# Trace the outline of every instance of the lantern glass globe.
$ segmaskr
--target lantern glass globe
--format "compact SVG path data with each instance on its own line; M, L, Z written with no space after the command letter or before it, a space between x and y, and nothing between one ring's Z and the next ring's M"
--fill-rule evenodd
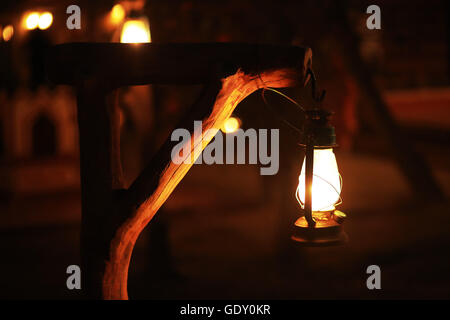
M335 209L336 203L340 200L341 186L341 182L335 155L332 148L327 149L315 149L314 152L313 169L312 192L312 211L331 211ZM296 193L296 196L302 206L305 202L305 158L303 162L302 169L299 178L299 182Z

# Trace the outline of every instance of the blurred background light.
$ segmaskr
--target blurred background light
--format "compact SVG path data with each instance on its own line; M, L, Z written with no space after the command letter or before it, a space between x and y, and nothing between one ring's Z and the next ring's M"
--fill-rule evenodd
M39 29L44 30L48 28L52 25L53 19L53 15L49 12L45 12L41 14L40 13L38 25Z
M231 117L226 120L221 129L224 133L232 133L236 131L240 128L241 121L237 118L235 117Z
M37 28L39 24L40 17L38 12L32 12L28 14L27 14L25 18L25 26L27 30L32 30Z
M151 42L151 38L149 26L148 22L144 17L139 19L131 19L125 22L122 31L120 41L122 43L146 43Z
M111 18L111 22L114 24L118 24L122 22L125 16L125 11L122 5L121 4L117 4L112 8L110 16Z
M2 34L4 41L8 41L12 38L14 33L14 29L12 25L8 25L4 27Z

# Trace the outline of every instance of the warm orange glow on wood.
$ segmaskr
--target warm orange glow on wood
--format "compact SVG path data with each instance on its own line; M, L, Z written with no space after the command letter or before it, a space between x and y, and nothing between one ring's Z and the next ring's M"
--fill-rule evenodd
M120 115L118 105L112 102L117 98L115 89L123 86L158 83L163 84L206 84L202 94L177 127L187 129L191 132L194 121L203 121L202 135L192 134L187 148L196 159L209 142L230 116L238 104L254 91L264 87L279 88L305 84L306 70L311 64L311 49L287 46L228 43L194 44L156 44L146 43L136 46L118 43L75 43L57 45L49 54L48 74L54 83L76 86L79 128L82 207L81 248L84 274L82 287L89 298L128 299L127 287L128 269L134 245L140 233L150 221L191 167L189 163L173 164L171 157L172 148L178 143L167 139L163 146L128 189L124 189L120 155Z
M130 218L125 221L117 231L110 248L110 255L111 259L107 264L103 282L103 294L105 299L128 299L127 286L128 269L133 248L140 233L167 199L178 184L186 174L193 164L176 164L170 162L160 176L157 189L146 201L141 204ZM286 69L264 73L259 77L251 76L239 71L239 72L222 80L222 87L218 93L211 113L203 121L202 135L209 129L213 129L215 133L220 129L236 107L242 100L253 92L265 86L274 87L285 87L294 86L301 77L296 71ZM194 134L189 142L191 151L196 159L209 142L213 136L204 137L203 142L193 140L196 138ZM201 142L201 149L194 150L195 146Z

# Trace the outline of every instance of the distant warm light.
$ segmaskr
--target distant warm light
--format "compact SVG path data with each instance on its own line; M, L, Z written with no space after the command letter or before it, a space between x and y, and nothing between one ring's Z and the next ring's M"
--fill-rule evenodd
M314 149L313 170L312 193L312 211L330 211L335 209L336 203L340 200L341 186L340 177L335 156L332 149ZM303 204L305 203L305 162L304 160L299 180L299 184L297 190L297 200Z
M232 133L236 131L240 128L240 121L238 118L234 117L229 117L225 122L222 128L220 129L225 133Z
M39 16L39 20L38 25L39 29L44 30L50 27L53 21L53 17L51 13L49 12L44 12Z
M4 41L8 41L12 38L14 33L14 29L12 25L8 25L4 27L2 34Z
M123 20L125 16L125 11L122 5L120 4L115 4L111 11L111 15L110 15L112 23L117 24L118 24L123 21Z
M120 42L125 43L146 43L151 42L151 38L149 26L146 19L132 19L134 20L129 20L124 23L122 31L121 36Z
M28 14L25 19L25 25L26 29L31 30L35 29L37 28L39 24L40 16L38 12L32 12Z

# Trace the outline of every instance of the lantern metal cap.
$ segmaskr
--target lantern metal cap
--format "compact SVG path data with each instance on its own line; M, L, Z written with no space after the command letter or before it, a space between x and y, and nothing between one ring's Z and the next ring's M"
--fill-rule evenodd
M331 148L337 146L336 141L335 128L329 122L329 118L333 113L329 111L324 109L313 109L304 111L306 115L304 129L300 139L300 146L306 146L309 138L315 148Z

